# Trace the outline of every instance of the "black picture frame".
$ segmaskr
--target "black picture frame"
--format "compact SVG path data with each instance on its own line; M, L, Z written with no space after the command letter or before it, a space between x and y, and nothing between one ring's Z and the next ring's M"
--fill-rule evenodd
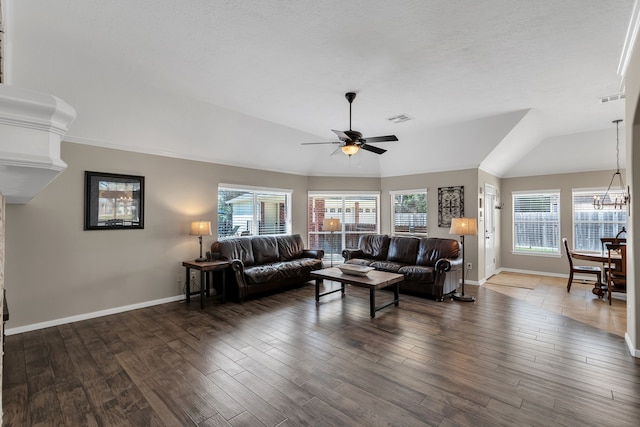
M85 171L84 229L85 230L110 230L133 229L144 229L144 198L145 180L144 176L128 175L89 171Z
M450 227L452 218L464 217L464 186L453 186L451 187L442 187L438 188L438 227Z

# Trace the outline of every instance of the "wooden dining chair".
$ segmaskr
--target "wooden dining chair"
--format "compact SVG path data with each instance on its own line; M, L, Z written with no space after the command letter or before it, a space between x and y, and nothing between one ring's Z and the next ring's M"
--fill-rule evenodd
M623 226L622 231L618 233L617 237L612 237L600 238L601 243L602 247L602 253L605 254L607 253L606 245L611 243L616 244L626 244L626 238L621 238L619 237L622 232L626 233L626 231ZM602 267L603 269L603 273L605 281L606 282L607 273L609 269L615 268L614 264L610 265L606 262L604 262Z
M574 273L583 274L595 274L597 278L597 284L602 284L602 269L596 266L574 265L571 253L569 249L567 239L563 237L562 241L566 252L570 267L570 271L569 278L567 286L567 292L570 292L571 287L573 280Z
M602 252L605 253L606 251L606 244L611 243L617 244L621 243L626 244L626 238L612 237L609 237L605 238L600 238L601 243L602 247Z
M609 305L612 305L612 292L617 292L626 293L626 244L618 243L607 243L606 245L608 257L608 267L606 270L608 297ZM618 260L612 256L615 252L622 258ZM614 268L615 264L618 266Z

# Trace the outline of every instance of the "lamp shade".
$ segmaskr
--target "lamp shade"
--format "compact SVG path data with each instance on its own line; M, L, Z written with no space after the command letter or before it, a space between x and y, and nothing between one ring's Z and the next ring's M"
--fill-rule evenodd
M210 221L195 221L191 223L189 235L197 236L212 235L211 229L211 225Z
M336 218L325 218L323 222L323 231L328 231L333 232L341 230L341 227L340 220Z
M475 218L464 218L452 218L449 234L464 236L465 235L477 235L477 224Z

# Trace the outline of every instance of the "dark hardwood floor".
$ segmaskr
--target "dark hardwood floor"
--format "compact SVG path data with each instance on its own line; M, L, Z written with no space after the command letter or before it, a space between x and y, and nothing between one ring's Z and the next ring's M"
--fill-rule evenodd
M300 288L240 304L208 305L201 311L197 299L190 304L172 303L7 337L3 389L4 425L131 426L156 425L179 426L289 426L300 425L331 426L418 425L453 426L638 426L640 422L640 360L631 357L621 337L482 287L466 286L466 291L479 297L475 304L447 301L443 303L402 295L399 308L387 307L370 320L368 290L349 287L345 299L339 293L324 297L316 307L312 284ZM392 295L383 291L380 302Z

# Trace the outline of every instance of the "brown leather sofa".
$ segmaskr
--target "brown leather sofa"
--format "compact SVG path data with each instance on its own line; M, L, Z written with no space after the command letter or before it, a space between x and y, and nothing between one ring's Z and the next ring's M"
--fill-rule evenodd
M400 291L443 301L445 295L452 293L457 289L462 269L462 261L459 242L454 239L402 237L383 235L361 235L357 249L344 249L342 253L345 263L370 266L378 270L403 274L405 279L400 284Z
M310 271L322 269L323 250L314 250L306 249L299 233L294 235L262 236L251 236L226 239L212 244L212 253L219 253L220 258L230 260L235 280L235 289L231 286L227 286L232 296L236 296L240 302L251 296L282 290L311 280Z

